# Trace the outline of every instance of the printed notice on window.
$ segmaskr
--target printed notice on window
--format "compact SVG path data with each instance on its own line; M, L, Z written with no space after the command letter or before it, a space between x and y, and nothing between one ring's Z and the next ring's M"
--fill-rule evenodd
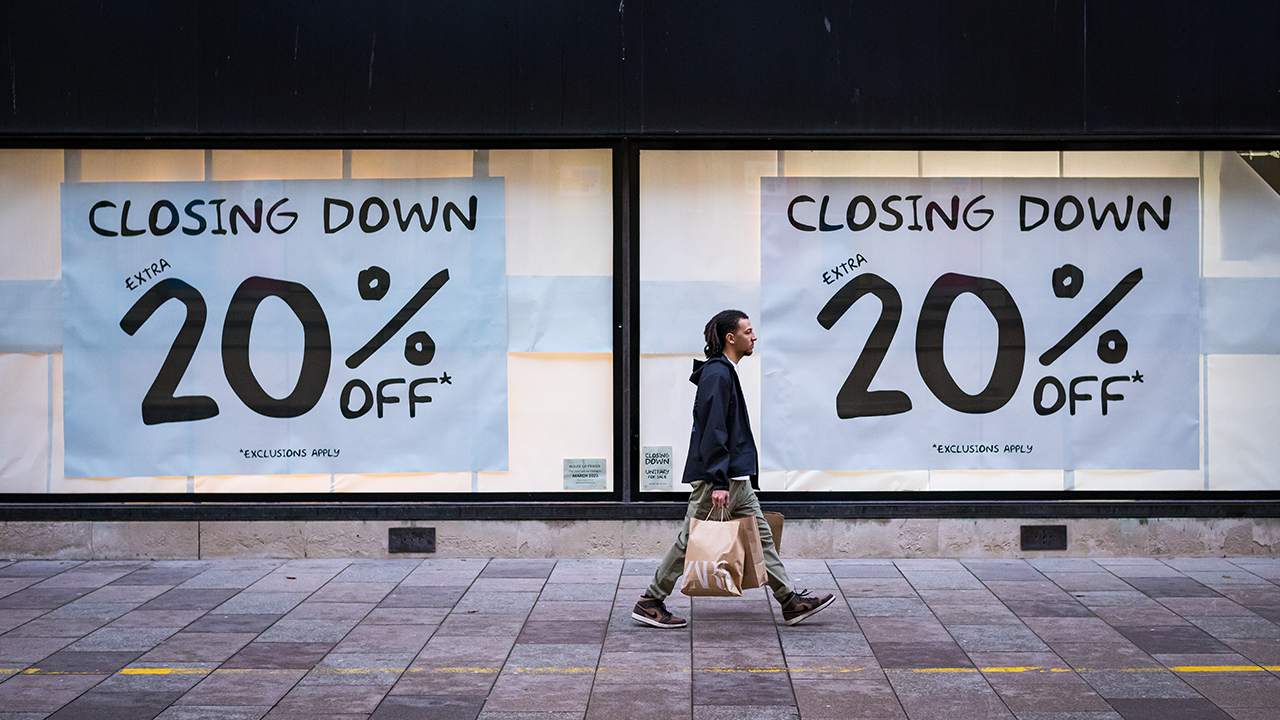
M607 460L603 458L597 459L563 459L564 485L564 490L603 490L607 488L607 481L606 472Z
M668 491L673 490L672 459L672 446L645 446L642 451L642 467L641 492Z

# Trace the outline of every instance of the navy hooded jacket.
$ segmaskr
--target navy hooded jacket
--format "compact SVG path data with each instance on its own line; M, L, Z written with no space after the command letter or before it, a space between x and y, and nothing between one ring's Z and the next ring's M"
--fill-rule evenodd
M731 362L721 355L704 362L695 360L691 380L698 388L693 410L694 419L688 456L682 481L686 483L701 481L710 482L717 490L728 490L730 478L749 476L754 484L758 471L757 452L739 379Z

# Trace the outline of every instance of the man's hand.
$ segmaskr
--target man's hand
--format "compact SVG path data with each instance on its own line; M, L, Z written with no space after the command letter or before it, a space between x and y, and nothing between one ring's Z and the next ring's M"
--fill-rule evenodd
M714 508L722 508L727 509L729 506L730 493L726 490L714 490L712 493L712 503Z

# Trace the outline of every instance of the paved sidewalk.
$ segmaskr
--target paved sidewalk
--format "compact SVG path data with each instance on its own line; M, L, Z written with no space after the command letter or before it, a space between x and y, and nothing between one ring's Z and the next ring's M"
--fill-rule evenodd
M658 561L495 559L145 562L0 561L0 720L70 719L371 720L563 720L856 718L1074 720L1263 720L1280 715L1280 559L937 560L787 560L798 586L839 592L835 605L795 628L781 625L779 608L762 589L739 599L671 598L670 609L692 619L688 629L660 630L636 625L629 613Z

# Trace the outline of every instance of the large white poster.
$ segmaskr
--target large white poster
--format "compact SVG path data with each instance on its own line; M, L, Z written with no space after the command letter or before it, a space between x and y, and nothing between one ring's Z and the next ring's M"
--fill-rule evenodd
M507 359L504 182L488 179L66 184L62 188L66 473L70 477L507 470Z
M1199 199L1196 179L926 179L764 178L762 187L761 318L763 469L1193 469L1199 467Z

